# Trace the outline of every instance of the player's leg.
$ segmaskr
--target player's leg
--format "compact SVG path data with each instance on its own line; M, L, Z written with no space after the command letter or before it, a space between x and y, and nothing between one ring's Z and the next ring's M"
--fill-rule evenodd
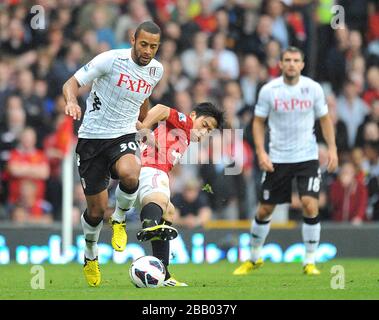
M112 177L120 179L115 192L116 198L116 203L115 210L112 215L110 221L113 233L112 236L112 247L117 251L122 251L126 248L127 240L127 235L125 227L126 212L131 208L132 208L138 194L140 168L141 168L139 159L135 154L137 150L137 145L134 140L133 142L134 136L124 138L126 139L120 143L114 145L116 146L110 150L113 165L111 166Z
M114 213L112 216L115 220L121 222L125 220L125 212L131 208L132 208L137 196L138 187L139 185L140 163L137 157L133 154L126 154L119 158L114 164L112 168L115 173L119 179L119 183L116 189L116 208Z
M290 169L288 165L274 164L275 171L271 173L264 173L263 178L260 195L260 202L255 216L251 225L251 259L245 262L232 272L235 275L245 275L256 269L257 269L263 265L263 260L261 257L261 252L266 239L269 233L272 214L275 208L276 204L279 204L291 201L291 180L292 178Z
M320 187L321 179L318 163L317 161L309 161L302 164L299 170L299 177L297 177L298 188L303 208L303 216L302 235L305 247L305 257L303 262L304 268L303 270L306 275L316 275L321 274L315 265L316 261L316 252L319 244L320 238L321 227L319 219L319 204L318 199Z
M178 233L176 229L172 227L172 219L168 215L163 213L167 212L170 201L166 193L157 191L153 192L146 195L145 196L141 190L142 204L142 208L140 213L140 217L142 224L142 228L137 234L137 238L139 241L158 240L162 240L164 241L171 240L177 237ZM165 216L168 220L164 219Z
M168 175L164 171L149 167L143 167L141 170L140 179L139 198L140 202L139 204L141 208L140 216L142 224L142 229L137 234L137 239L140 241L145 241L153 239L167 240L174 239L177 235L177 230L170 225L169 221L163 221L162 216L167 210L170 198L169 181Z
M87 204L87 208L81 217L81 221L85 240L85 256L84 273L89 285L94 286L98 286L101 281L101 276L98 261L98 248L97 244L99 239L100 232L103 224L103 218L108 202L108 196L107 189L95 195L86 195Z
M189 286L185 283L179 281L172 276L168 270L170 253L170 240L156 240L151 242L152 246L153 255L157 257L162 260L166 268L166 275L165 280L163 284L165 286L178 287ZM175 210L174 206L170 201L167 208L164 212L162 218L165 223L171 225L173 221Z
M87 139L79 139L76 150L77 156L77 164L82 186L86 197L87 207L81 218L81 222L83 230L85 241L84 273L89 285L96 286L100 284L101 278L98 261L98 253L97 244L103 223L103 219L108 203L108 198L107 189L109 182L109 173L107 165L107 160L102 155L102 148L106 145L107 141L103 141Z

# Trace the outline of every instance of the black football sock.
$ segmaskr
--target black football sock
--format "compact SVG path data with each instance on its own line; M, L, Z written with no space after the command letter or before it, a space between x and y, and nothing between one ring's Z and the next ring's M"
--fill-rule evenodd
M162 208L158 205L156 203L150 202L142 208L141 212L140 217L142 223L142 227L145 228L153 226L158 224L161 220L163 213L163 212Z
M87 209L86 208L83 214L83 217L86 223L91 226L94 227L98 226L103 220L103 217L93 217L89 216Z
M128 194L133 194L138 190L139 186L139 180L137 184L134 188L129 188L124 185L120 182L119 185L120 190Z
M168 270L169 260L170 244L168 239L167 241L161 240L153 240L155 241L151 241L153 256L161 260L164 265L166 269L166 273L165 280L169 279L170 278L170 274Z

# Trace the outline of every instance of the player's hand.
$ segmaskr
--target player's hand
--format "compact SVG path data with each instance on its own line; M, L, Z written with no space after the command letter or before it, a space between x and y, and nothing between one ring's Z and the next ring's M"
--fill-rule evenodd
M141 121L138 120L136 124L136 129L138 130L142 130L144 127Z
M65 107L65 114L70 116L73 117L74 120L80 120L81 118L81 109L79 105L75 103L69 102L68 102Z
M338 159L337 150L335 149L329 149L328 154L328 162L327 171L330 173L335 172L338 166Z
M265 151L258 154L257 153L259 166L263 171L268 172L274 172L274 167L267 153Z
M136 136L136 140L138 140L144 143L149 146L154 147L157 149L159 149L159 145L157 139L155 139L155 137L154 132L147 128L141 128L141 126L139 127L142 129L139 129ZM138 122L136 126L138 129Z

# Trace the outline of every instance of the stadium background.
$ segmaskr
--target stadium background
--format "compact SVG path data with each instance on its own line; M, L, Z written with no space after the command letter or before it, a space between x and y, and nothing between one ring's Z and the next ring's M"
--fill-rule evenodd
M181 224L186 246L200 246L201 236L225 250L241 245L240 235L248 232L250 219L254 213L261 174L257 165L251 133L251 121L257 95L262 84L279 75L278 61L281 49L294 44L305 51L306 67L303 73L322 83L335 126L341 166L336 174L326 174L326 151L317 124L315 129L320 145L320 157L323 174L320 202L322 219L326 225L321 242L328 241L344 256L377 256L377 223L379 216L379 14L378 1L224 0L91 1L73 0L27 1L7 0L0 2L0 264L27 257L27 263L46 261L46 248L52 235L59 234L62 215L62 163L72 123L63 116L64 102L61 92L62 85L77 69L101 52L111 49L130 47L129 37L140 22L152 19L162 27L163 35L157 59L164 64L165 74L151 96L151 104L163 103L186 113L190 112L193 104L207 100L214 102L225 111L228 129L243 131L243 139L230 140L221 150L222 157L215 162L205 148L200 155L210 160L210 164L177 166L171 177L171 187L177 207L182 210ZM297 223L301 218L299 200L294 192L292 205L280 207L275 217L274 229L268 240L280 244L283 251L301 239ZM85 209L85 200L75 168L73 220L76 233L80 233L80 213ZM29 10L36 3L44 8L46 27L41 30L30 27L34 14ZM330 25L333 18L332 7L335 3L344 6L346 26L333 30ZM240 175L224 175L227 166L239 167ZM138 227L138 217L131 215L127 224L131 230ZM189 206L199 212L201 220L185 214ZM351 242L366 247L361 251L345 241L347 233L351 235ZM109 214L114 203L114 181L110 189ZM89 88L82 90L80 103L83 107ZM204 184L212 185L213 193L201 192ZM220 148L221 136L214 138L213 148ZM109 244L109 230L105 230L102 239ZM33 244L38 253L35 262L31 254ZM73 132L77 132L80 123L74 123ZM25 165L17 164L21 157ZM29 156L23 156L26 148Z

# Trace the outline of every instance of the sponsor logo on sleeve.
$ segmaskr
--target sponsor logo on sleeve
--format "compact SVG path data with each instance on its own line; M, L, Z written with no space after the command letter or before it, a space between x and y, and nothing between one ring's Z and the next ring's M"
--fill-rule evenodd
M186 122L186 117L183 113L179 112L178 113L179 121L184 122Z

